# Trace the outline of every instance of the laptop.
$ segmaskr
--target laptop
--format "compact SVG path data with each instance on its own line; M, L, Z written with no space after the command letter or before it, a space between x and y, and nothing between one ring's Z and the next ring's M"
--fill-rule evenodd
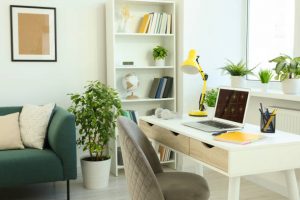
M182 124L184 125L204 131L209 132L227 131L234 130L238 130L244 128L244 122L250 96L250 90L246 89L228 88L220 88L219 90L214 116L211 120L206 120L195 122L187 122Z

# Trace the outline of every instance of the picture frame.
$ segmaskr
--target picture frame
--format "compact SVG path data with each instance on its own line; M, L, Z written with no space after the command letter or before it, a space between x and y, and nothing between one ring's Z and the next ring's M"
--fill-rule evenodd
M11 5L10 8L11 34L11 60L14 62L57 62L57 41L56 18L56 8L52 7L21 6L19 5Z

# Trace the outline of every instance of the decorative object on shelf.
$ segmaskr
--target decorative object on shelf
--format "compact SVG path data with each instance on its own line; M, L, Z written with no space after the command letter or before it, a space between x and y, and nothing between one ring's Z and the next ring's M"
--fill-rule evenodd
M134 62L132 61L123 61L122 64L124 66L134 66Z
M215 107L218 94L218 89L212 89L206 92L206 96L204 102L206 105L206 110L208 114L208 117L213 117Z
M251 71L257 67L250 69L247 68L245 63L241 60L240 62L236 64L229 60L225 67L222 67L221 69L228 74L232 75L231 76L231 87L236 88L245 88L246 86L246 75L250 75L254 73Z
M282 83L282 89L285 94L300 94L300 57L297 57L293 58L287 55L282 55L280 56L275 58L269 61L275 63L276 63L275 71L277 75L275 77L276 80L280 80Z
M165 66L165 60L168 55L168 50L165 48L161 46L158 46L153 49L153 53L152 54L155 62L155 66Z
M125 5L123 5L120 12L121 16L121 23L119 25L119 30L117 31L125 33L130 33L131 31L129 27L129 22L132 17L132 15L131 15L129 7Z
M79 138L76 143L85 151L89 151L89 156L81 159L81 163L84 186L89 189L94 189L106 187L108 184L111 160L107 150L108 148L108 143L110 139L114 138L115 134L116 120L118 116L122 113L121 104L118 94L115 90L97 81L92 81L85 87L85 91L81 94L78 93L70 94L72 103L68 110L74 114L76 124L79 128Z
M261 84L261 88L262 92L267 92L269 84L269 83L273 77L273 71L269 69L261 69L258 74L260 80L262 85Z
M125 76L122 80L123 88L128 92L126 93L131 93L130 95L125 98L127 99L138 99L139 97L135 95L134 94L134 93L138 88L140 84L137 76L133 73L130 73L126 75Z
M10 5L11 25L11 60L21 62L57 62L56 37L56 8L46 7L38 7L24 6Z
M155 115L157 118L161 118L167 120L172 119L176 117L176 114L168 109L158 108L156 109L155 110Z
M181 69L182 69L184 73L191 74L200 74L202 78L203 82L202 92L201 93L199 103L199 110L190 112L189 115L194 116L201 117L205 117L207 116L207 112L205 111L204 102L206 94L206 90L207 84L208 75L202 70L202 68L199 63L199 56L197 56L197 54L196 50L190 50L189 53L189 55L187 59L182 65Z

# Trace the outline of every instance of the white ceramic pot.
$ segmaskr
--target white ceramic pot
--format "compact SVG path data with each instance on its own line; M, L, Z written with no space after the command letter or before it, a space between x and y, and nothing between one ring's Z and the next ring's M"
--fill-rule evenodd
M109 176L110 171L111 159L110 159L103 161L87 161L83 159L81 159L81 165L83 180L84 187L88 189L96 189L103 188L108 186Z
M296 94L300 94L300 79L287 79L283 81L282 82L282 89L285 94L290 94L294 95Z
M155 66L165 66L165 59L157 59L159 60L155 60Z
M261 84L260 88L261 86L261 91L265 93L268 91L269 85L268 83L261 83Z
M207 114L209 118L213 118L214 117L215 107L211 107L207 106L206 107Z
M231 76L231 87L236 88L245 88L246 86L246 80L245 76Z

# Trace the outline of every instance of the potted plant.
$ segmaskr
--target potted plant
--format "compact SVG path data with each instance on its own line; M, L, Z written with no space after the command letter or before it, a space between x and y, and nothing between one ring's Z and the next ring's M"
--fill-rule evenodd
M206 95L204 101L205 105L206 103L206 108L208 115L208 117L213 117L215 107L218 94L218 89L212 89L208 91L207 90Z
M262 92L267 92L269 83L273 77L273 71L269 69L261 69L258 74L260 80L262 84L262 88L261 86Z
M225 72L231 75L231 87L240 88L245 88L246 86L246 75L254 74L252 72L252 71L255 67L251 69L249 69L247 68L245 63L241 60L240 62L236 64L229 60L225 67L220 68Z
M109 155L107 146L110 139L114 138L117 117L122 113L121 102L116 91L103 84L98 81L92 81L85 87L85 91L81 94L78 93L70 94L72 103L68 110L74 114L76 124L79 128L79 137L76 143L81 147L83 147L83 151L89 151L89 156L81 158L81 164L84 186L89 189L95 189L105 187L108 185L109 175L111 160Z
M277 75L275 77L276 80L280 80L282 83L282 88L284 93L289 94L299 94L300 92L300 57L291 58L290 56L286 55L282 55L280 56L275 58L269 61L275 63L276 63L275 71Z
M168 54L168 50L161 46L158 46L153 49L153 53L152 54L155 62L155 66L165 66L165 58L166 58Z

